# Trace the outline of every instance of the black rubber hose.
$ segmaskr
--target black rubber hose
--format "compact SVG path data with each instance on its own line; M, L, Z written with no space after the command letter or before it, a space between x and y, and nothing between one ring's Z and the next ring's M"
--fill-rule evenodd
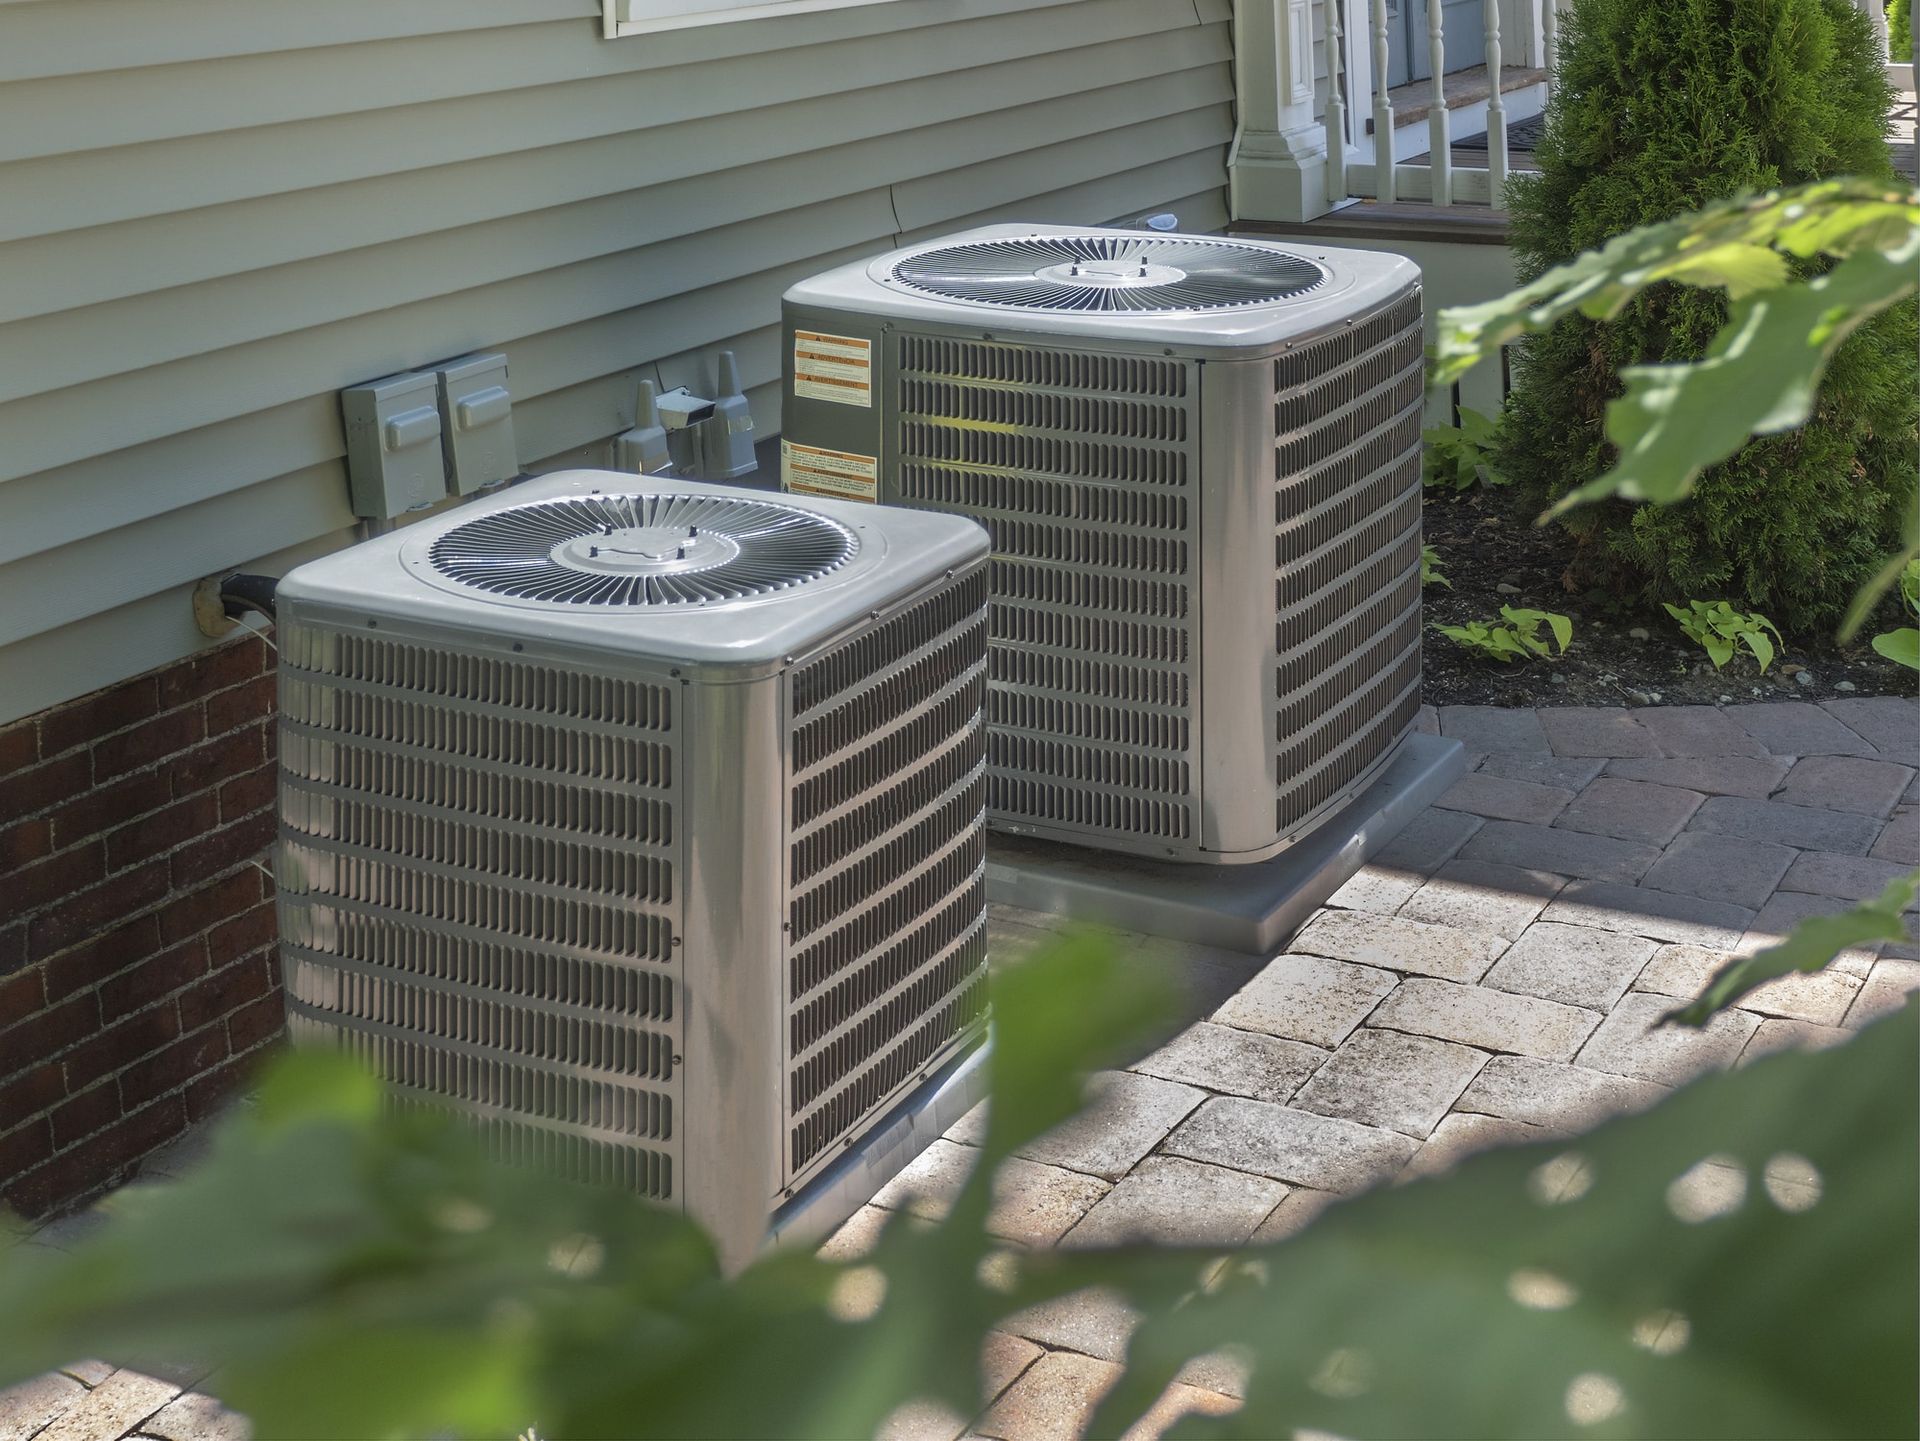
M258 611L270 620L276 620L275 607L278 579L274 577L244 573L234 573L223 578L220 584L219 594L224 612L228 618L237 620L248 610Z

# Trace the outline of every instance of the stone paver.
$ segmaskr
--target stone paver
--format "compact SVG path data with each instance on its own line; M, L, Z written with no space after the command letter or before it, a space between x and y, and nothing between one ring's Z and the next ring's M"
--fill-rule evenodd
M1541 726L1554 753L1560 756L1607 757L1659 756L1662 752L1652 734L1639 724L1632 712L1616 707L1555 707L1539 711Z
M1117 1294L1102 1287L1076 1291L1009 1316L1002 1324L1008 1332L1051 1348L1065 1348L1103 1360L1119 1360L1141 1319L1140 1313Z
M1755 910L1723 901L1606 882L1575 882L1542 912L1541 920L1620 931L1659 940L1731 949L1754 919Z
M1339 1199L1338 1194L1295 1186L1256 1231L1251 1239L1253 1245L1262 1245L1285 1239L1300 1232L1328 1206Z
M1737 757L1758 757L1766 754L1765 748L1717 707L1701 705L1644 707L1633 713L1636 720L1651 736L1666 756L1681 758Z
M1397 870L1374 863L1363 866L1326 901L1329 907L1388 915L1394 914L1424 883L1426 878L1421 871Z
M1101 1398L1118 1382L1122 1370L1117 1364L1066 1351L1055 1351L1040 1358L997 1400L975 1427L978 1435L1002 1441L1077 1441Z
M1570 1131L1587 1128L1612 1115L1641 1110L1660 1101L1668 1092L1663 1085L1588 1068L1518 1056L1496 1056L1487 1064L1461 1098L1458 1109L1464 1113L1483 1114L1553 1130Z
M1599 1014L1537 998L1436 980L1414 979L1404 982L1373 1016L1372 1024L1487 1050L1522 1054L1550 1060L1570 1060L1600 1020Z
M1492 1148L1537 1142L1552 1137L1555 1133L1536 1126L1484 1114L1457 1112L1445 1117L1402 1174L1408 1178L1444 1173L1470 1155Z
M1737 1064L1743 1066L1780 1051L1825 1049L1851 1039L1853 1032L1839 1028L1819 1025L1800 1020L1769 1018L1761 1022Z
M1886 825L1868 853L1871 857L1909 867L1920 866L1920 809L1898 813Z
M1782 891L1768 901L1734 949L1738 954L1748 955L1777 944L1803 921L1813 917L1833 915L1852 908L1852 903L1837 898ZM1880 943L1876 941L1851 946L1840 952L1830 964L1832 968L1864 977L1878 954Z
M1677 837L1648 871L1641 884L1654 889L1727 902L1758 909L1770 897L1800 853L1788 846L1708 831L1691 831Z
M1064 1169L1015 1157L1005 1162L994 1178L994 1202L986 1225L995 1236L1033 1246L1051 1245L1075 1225L1109 1189L1104 1181ZM926 1220L943 1220L978 1159L977 1151L940 1139L919 1156L875 1197L874 1205L887 1209L904 1210Z
M1201 1021L1131 1068L1149 1075L1211 1090L1277 1103L1286 1101L1331 1054L1327 1050L1257 1032Z
M1626 882L1636 881L1660 857L1658 847L1565 829L1489 820L1461 850L1461 858L1551 872L1571 877Z
M1244 1242L1288 1192L1284 1182L1170 1156L1154 1156L1146 1159L1097 1203L1066 1237L1067 1246L1100 1246L1142 1241L1174 1245L1208 1244L1237 1245Z
M1576 1057L1580 1066L1677 1086L1705 1071L1730 1068L1759 1024L1759 1017L1737 1010L1721 1011L1703 1029L1681 1026L1659 1026L1655 1023L1673 1006L1668 998L1641 992L1629 993L1601 1024Z
M1901 1009L1913 992L1920 989L1920 961L1883 958L1875 962L1861 991L1843 1023L1848 1029L1856 1029Z
M1450 860L1483 823L1480 818L1459 812L1429 809L1417 816L1372 858L1372 864L1390 870L1426 873Z
M1303 1088L1293 1102L1299 1109L1399 1131L1420 1140L1429 1136L1488 1058L1482 1051L1421 1036L1365 1028L1339 1049Z
M1920 700L1910 697L1895 697L1835 699L1821 703L1823 708L1851 730L1861 736L1889 759L1920 766Z
M127 1435L179 1395L181 1387L129 1370L117 1370L102 1380L62 1412L36 1437L34 1441L100 1441Z
M1493 778L1529 783L1576 792L1603 772L1609 763L1605 758L1558 757L1550 753L1520 752L1489 753L1482 758L1474 773Z
M1710 795L1731 795L1764 800L1782 784L1793 762L1790 758L1769 756L1759 757L1725 756L1720 757L1628 758L1606 762L1606 775L1659 784Z
M1486 818L1522 821L1543 824L1549 823L1575 799L1572 790L1525 781L1507 779L1478 772L1466 775L1454 784L1435 804L1444 808L1472 813Z
M1282 955L1261 972L1249 986L1214 1015L1217 1022L1322 1047L1337 1047L1393 988L1398 979L1389 971L1306 955Z
M1488 986L1592 1010L1607 1010L1622 997L1656 949L1655 941L1594 928L1546 922L1533 925L1504 954L1484 979Z
M1551 749L1538 712L1523 709L1455 705L1437 708L1441 735L1460 740L1469 753L1502 752L1546 752Z
M1778 885L1781 890L1837 897L1855 902L1877 899L1889 883L1910 874L1912 867L1872 858L1810 851L1798 854Z
M1855 755L1873 758L1879 754L1866 740L1817 705L1805 702L1780 702L1732 706L1724 713L1772 754L1790 756L1825 755Z
M1519 935L1566 884L1562 878L1550 873L1473 860L1454 860L1441 868L1401 906L1401 917L1495 938L1502 943ZM1465 981L1473 976L1402 965L1398 968Z
M1020 1154L1028 1159L1115 1181L1145 1157L1174 1126L1205 1099L1205 1092L1192 1087L1125 1072L1109 1072L1095 1078L1089 1093L1089 1105L1078 1117L1022 1148Z
M1243 1170L1319 1190L1351 1193L1392 1175L1413 1156L1417 1143L1400 1133L1250 1100L1221 1097L1207 1102L1169 1138L1163 1149L1169 1154Z
M252 1429L244 1416L228 1409L212 1396L199 1393L187 1393L180 1396L142 1424L142 1435L158 1438L162 1441L249 1441Z
M0 1391L0 1441L25 1441L41 1433L48 1424L84 1399L89 1390L80 1380L59 1372L52 1372Z
M1293 950L1373 968L1465 980L1478 979L1501 949L1502 942L1483 933L1437 924L1351 912L1325 912L1309 923L1293 941Z
M1660 948L1635 980L1633 989L1686 1000L1696 997L1715 973L1736 958L1731 952L1688 945L1667 945Z
M1699 793L1656 784L1613 777L1601 777L1585 788L1555 823L1563 828L1630 841L1639 841L1664 846L1678 834L1706 798Z
M1711 797L1700 807L1691 824L1693 829L1743 837L1748 839L1800 848L1865 855L1881 831L1880 822L1870 817L1817 807L1731 797Z
M1912 767L1854 757L1814 755L1802 759L1792 768L1783 787L1773 797L1775 801L1854 812L1883 819L1891 814L1908 785L1916 779Z

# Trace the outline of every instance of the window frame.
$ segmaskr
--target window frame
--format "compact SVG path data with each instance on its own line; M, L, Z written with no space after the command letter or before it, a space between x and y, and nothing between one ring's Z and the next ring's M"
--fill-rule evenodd
M892 3L897 0L602 0L604 38L613 39L762 19L776 18Z

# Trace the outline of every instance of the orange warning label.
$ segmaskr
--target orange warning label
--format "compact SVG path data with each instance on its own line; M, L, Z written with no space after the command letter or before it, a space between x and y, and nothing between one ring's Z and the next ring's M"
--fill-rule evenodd
M794 334L793 369L795 396L863 407L872 406L872 372L871 341L864 339L797 330Z
M843 452L798 444L782 439L782 488L788 492L844 500L872 502L877 501L877 458L856 453Z

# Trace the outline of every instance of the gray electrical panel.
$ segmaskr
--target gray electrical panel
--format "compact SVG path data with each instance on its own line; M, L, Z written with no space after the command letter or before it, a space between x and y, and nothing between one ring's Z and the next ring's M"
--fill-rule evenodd
M451 494L464 496L508 480L519 472L507 379L507 359L502 353L467 356L438 368L438 404L443 430L447 489Z
M441 450L442 422L437 400L438 380L432 372L413 372L393 376L341 392L353 513L363 517L384 519L429 506L446 497L446 479Z

